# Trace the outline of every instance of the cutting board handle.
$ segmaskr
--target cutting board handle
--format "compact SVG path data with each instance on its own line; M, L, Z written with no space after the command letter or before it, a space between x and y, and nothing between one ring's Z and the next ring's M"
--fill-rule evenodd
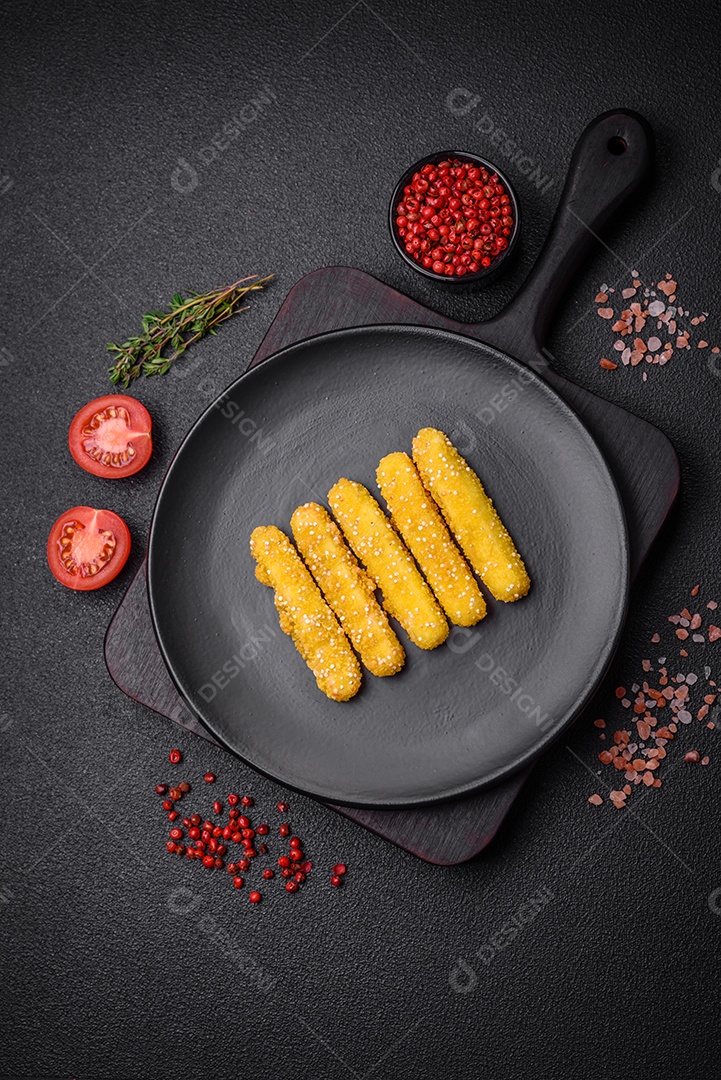
M500 314L477 329L483 339L537 368L544 365L540 352L546 341L549 327L558 303L579 267L598 243L598 234L617 209L639 186L651 171L654 149L654 134L647 121L637 113L626 110L613 110L600 115L587 126L576 144L559 204L546 242L534 267L519 292Z

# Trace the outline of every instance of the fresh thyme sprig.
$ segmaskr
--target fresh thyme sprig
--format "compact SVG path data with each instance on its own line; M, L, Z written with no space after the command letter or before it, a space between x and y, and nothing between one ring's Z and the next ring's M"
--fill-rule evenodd
M237 306L241 299L252 291L261 289L274 275L259 280L254 275L236 281L232 286L201 294L190 291L187 299L179 292L172 297L169 312L151 311L142 317L143 335L129 338L122 346L111 342L105 347L113 353L115 361L109 371L111 381L127 388L132 381L142 375L149 376L166 373L177 358L182 355L191 344L208 334L215 335L217 326L237 312L248 308Z

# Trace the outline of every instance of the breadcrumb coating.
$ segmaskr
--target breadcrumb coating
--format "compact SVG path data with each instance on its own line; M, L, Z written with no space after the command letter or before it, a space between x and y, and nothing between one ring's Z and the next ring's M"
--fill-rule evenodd
M291 637L297 649L313 673L320 690L334 701L347 701L359 691L362 677L359 663L339 623L288 537L274 525L255 528L250 539L251 554L257 563L256 576L262 583L273 588L281 629Z
M343 478L329 492L328 499L332 510L349 544L383 594L385 608L404 628L415 645L424 649L434 649L448 637L448 624L430 589L403 543L379 505L367 489L359 483Z
M469 561L496 600L514 601L528 594L530 579L520 555L478 477L443 432L432 428L423 428L413 441L413 459L424 485L438 505L452 532Z
M296 544L306 564L365 666L376 676L392 676L404 666L405 652L375 596L376 584L362 568L346 543L338 527L324 507L314 503L308 503L296 509L291 518L291 526Z
M389 454L381 460L376 474L378 486L391 514L392 521L415 559L450 621L459 626L473 626L486 615L486 604L473 573L455 544L436 505L427 492L413 463L407 454L398 452Z

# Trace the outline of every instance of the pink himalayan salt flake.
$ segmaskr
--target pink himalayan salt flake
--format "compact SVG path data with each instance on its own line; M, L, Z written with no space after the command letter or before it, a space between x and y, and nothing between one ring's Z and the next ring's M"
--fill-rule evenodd
M649 350L652 352L657 352L661 347L661 339L656 336L651 336L648 341L647 345Z
M593 805L596 806L602 805L603 801L602 797L598 794L594 794L589 797L588 802Z
M701 616L697 613L693 615L690 624L690 629L694 630L698 629L701 625L702 621Z
M597 314L602 318L607 320L613 318L614 312L612 308L599 308Z
M660 641L660 636L658 633L654 633L654 634L651 638L651 642L654 643L659 643Z
M717 602L712 600L707 603L707 608L711 610L716 610L718 606Z
M708 627L708 641L713 642L721 638L721 629L713 624Z
M704 756L701 760L701 765L705 766L709 764L710 760L709 756Z
M659 300L655 300L649 305L648 310L649 315L656 317L660 315L664 312L665 308L665 304Z
M705 639L704 635L696 633L695 632L692 636L693 642L698 643L704 643Z
M598 728L602 729L606 727L606 723L604 719L598 719L594 720L594 726Z
M636 295L636 288L627 288L622 290L622 296L624 299L628 299Z
M689 673L686 677L686 685L694 685L698 680L698 676L694 673Z

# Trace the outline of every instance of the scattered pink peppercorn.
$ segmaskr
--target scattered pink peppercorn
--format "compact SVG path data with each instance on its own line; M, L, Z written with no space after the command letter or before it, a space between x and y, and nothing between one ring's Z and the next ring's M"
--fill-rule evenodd
M330 878L330 882L332 886L336 887L340 887L343 883L343 879L340 875L333 874Z
M176 841L182 839L184 834L182 828L172 828L169 835L171 839Z
M285 837L289 836L290 830L290 826L286 823L282 823L279 827L279 834L281 837Z
M223 806L221 802L216 800L213 804L213 812L217 815L222 814Z
M166 784L157 784L155 787L156 794L161 795L165 795L168 789Z
M291 859L286 856L282 856L278 858L278 865L282 868L286 868L290 866Z
M246 807L250 807L254 805L254 801L252 797L246 795L241 798L242 805Z
M282 813L286 813L289 809L289 805L285 802L278 802L277 807L278 811Z
M176 844L170 840L166 842L166 848L169 853L174 853L176 849Z
M287 880L285 887L286 891L290 893L294 893L298 891L298 884L293 880Z
M256 891L254 891L249 894L249 899L251 903L256 904L260 902L262 898L261 893Z
M204 779L206 783L214 783L216 779L215 774L209 771L204 775Z
M258 835L268 835L269 831L269 826L266 824L259 824L256 831Z
M263 878L270 881L274 876L274 871L270 868L266 868L263 872Z
M170 763L175 764L179 764L182 760L182 755L179 749L174 748L170 751L169 758Z
M336 863L333 868L333 874L338 876L342 876L347 872L347 868L345 864L341 863Z
M233 886L237 889L241 888L244 883L243 878L236 875L233 879Z

